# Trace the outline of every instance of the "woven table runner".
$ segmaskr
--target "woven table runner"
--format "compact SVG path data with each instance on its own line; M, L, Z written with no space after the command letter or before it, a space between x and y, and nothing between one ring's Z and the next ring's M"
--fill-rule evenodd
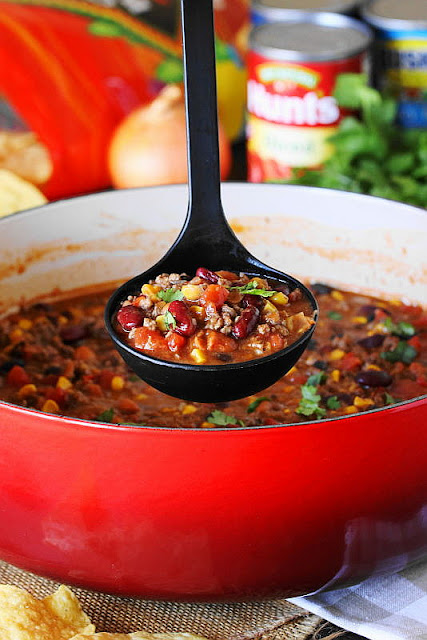
M128 633L137 631L160 632L188 632L203 636L211 640L309 640L322 623L322 619L282 599L271 600L253 603L224 603L206 604L147 601L134 598L118 597L107 594L71 587L78 598L85 612L96 626L96 631L102 631ZM54 592L60 583L37 576L0 561L0 584L9 584L26 589L35 597L42 598Z

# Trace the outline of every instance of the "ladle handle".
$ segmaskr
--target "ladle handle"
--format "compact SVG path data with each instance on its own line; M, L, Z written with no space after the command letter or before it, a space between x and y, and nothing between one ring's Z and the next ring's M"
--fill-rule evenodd
M189 204L186 222L183 232L198 233L216 235L216 231L227 235L229 228L226 222L221 202L220 187L220 173L218 133L214 25L212 0L181 0L184 60L185 100L186 100Z

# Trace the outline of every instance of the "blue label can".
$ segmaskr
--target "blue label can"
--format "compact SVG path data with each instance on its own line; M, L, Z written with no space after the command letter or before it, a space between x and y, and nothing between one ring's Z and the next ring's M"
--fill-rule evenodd
M251 7L251 21L253 26L258 26L263 24L287 21L294 21L303 18L307 12L323 12L347 14L352 16L357 15L358 9L361 7L363 0L253 0Z

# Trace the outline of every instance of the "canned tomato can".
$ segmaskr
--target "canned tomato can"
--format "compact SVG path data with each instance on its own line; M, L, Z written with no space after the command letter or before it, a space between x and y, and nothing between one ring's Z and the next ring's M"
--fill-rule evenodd
M295 169L318 168L330 155L333 149L327 139L336 131L343 114L332 94L339 74L350 72L359 73L364 69L367 52L372 40L371 30L363 23L343 15L326 13L313 13L296 22L283 22L256 27L251 31L248 62L247 132L248 178L251 182L279 181L289 179Z
M427 0L373 0L363 9L363 17L375 30L376 35L373 62L374 83L378 89L391 93L398 101L398 122L406 128L427 128Z
M253 0L251 7L251 21L253 26L258 26L262 24L293 20L297 20L304 16L305 12L330 12L351 15L355 15L362 3L362 0Z

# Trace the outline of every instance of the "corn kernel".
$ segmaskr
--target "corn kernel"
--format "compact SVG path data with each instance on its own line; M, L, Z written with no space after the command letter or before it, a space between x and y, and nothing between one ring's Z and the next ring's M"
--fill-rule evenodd
M339 349L333 349L335 350L331 351L328 357L329 360L331 361L335 361L341 359L345 354L345 352L343 350Z
M37 391L37 387L33 384L29 383L31 384L26 384L21 387L18 392L18 396L22 398L32 394L36 392Z
M156 323L158 328L161 332L165 332L168 331L165 320L165 315L160 315L156 317Z
M342 293L338 291L334 290L330 294L332 298L337 301L343 301L344 299L344 297Z
M58 318L58 320L59 324L64 325L69 323L68 318L66 316L60 315Z
M120 391L124 388L125 382L123 377L121 376L114 376L111 381L111 389L114 391Z
M64 376L60 376L57 382L56 387L62 389L62 390L66 390L72 387L73 385L71 381L66 377Z
M196 364L202 364L206 362L206 357L204 353L201 349L193 349L190 353L191 357L195 360Z
M369 370L380 371L381 369L380 367L374 364L368 364L366 368Z
M197 409L194 405L188 404L186 404L181 411L181 414L184 415L189 415L194 413L198 410Z
M257 277L255 277L251 279L248 284L252 284L255 285L256 288L267 289L268 285L267 281L264 279Z
M280 320L280 315L278 310L272 302L271 304L270 300L266 301L262 310L262 314L265 316L269 316L272 319L277 322Z
M136 396L136 400L140 401L144 401L148 399L148 395L143 393L141 393Z
M206 421L204 421L201 425L202 428L213 428L214 426L213 424Z
M24 335L22 330L18 328L14 329L10 332L9 337L10 341L13 343L19 342L23 337L23 335Z
M401 306L402 302L398 299L391 299L390 301L389 299L389 304L390 304L394 306Z
M357 396L356 396L353 401L354 405L358 408L365 408L374 405L374 401L372 399L364 398Z
M365 316L356 316L351 319L351 321L355 324L365 324L368 322L368 318Z
M32 321L28 319L24 318L23 318L19 320L18 325L21 329L26 330L30 330L33 325Z
M337 369L336 369L331 372L331 377L332 381L337 382L339 382L340 378L340 371Z
M181 290L183 295L187 300L194 301L199 299L201 295L202 291L201 287L196 285L192 285L188 284L190 285L184 285Z
M157 294L161 289L161 287L157 285L144 284L141 289L141 293L145 295L151 299L152 300L159 300Z
M59 411L59 405L54 401L55 400L50 399L46 400L42 407L42 411L49 413L58 413Z
M205 311L204 307L196 305L194 305L190 307L190 312L199 320L204 320L206 314Z
M346 414L353 414L358 412L357 407L353 405L352 405L345 407L344 412Z
M287 415L288 414L292 411L291 410L287 408L283 409L283 414Z
M282 292L278 292L269 298L269 300L276 304L282 305L286 305L287 304L289 300L287 296L283 293Z

